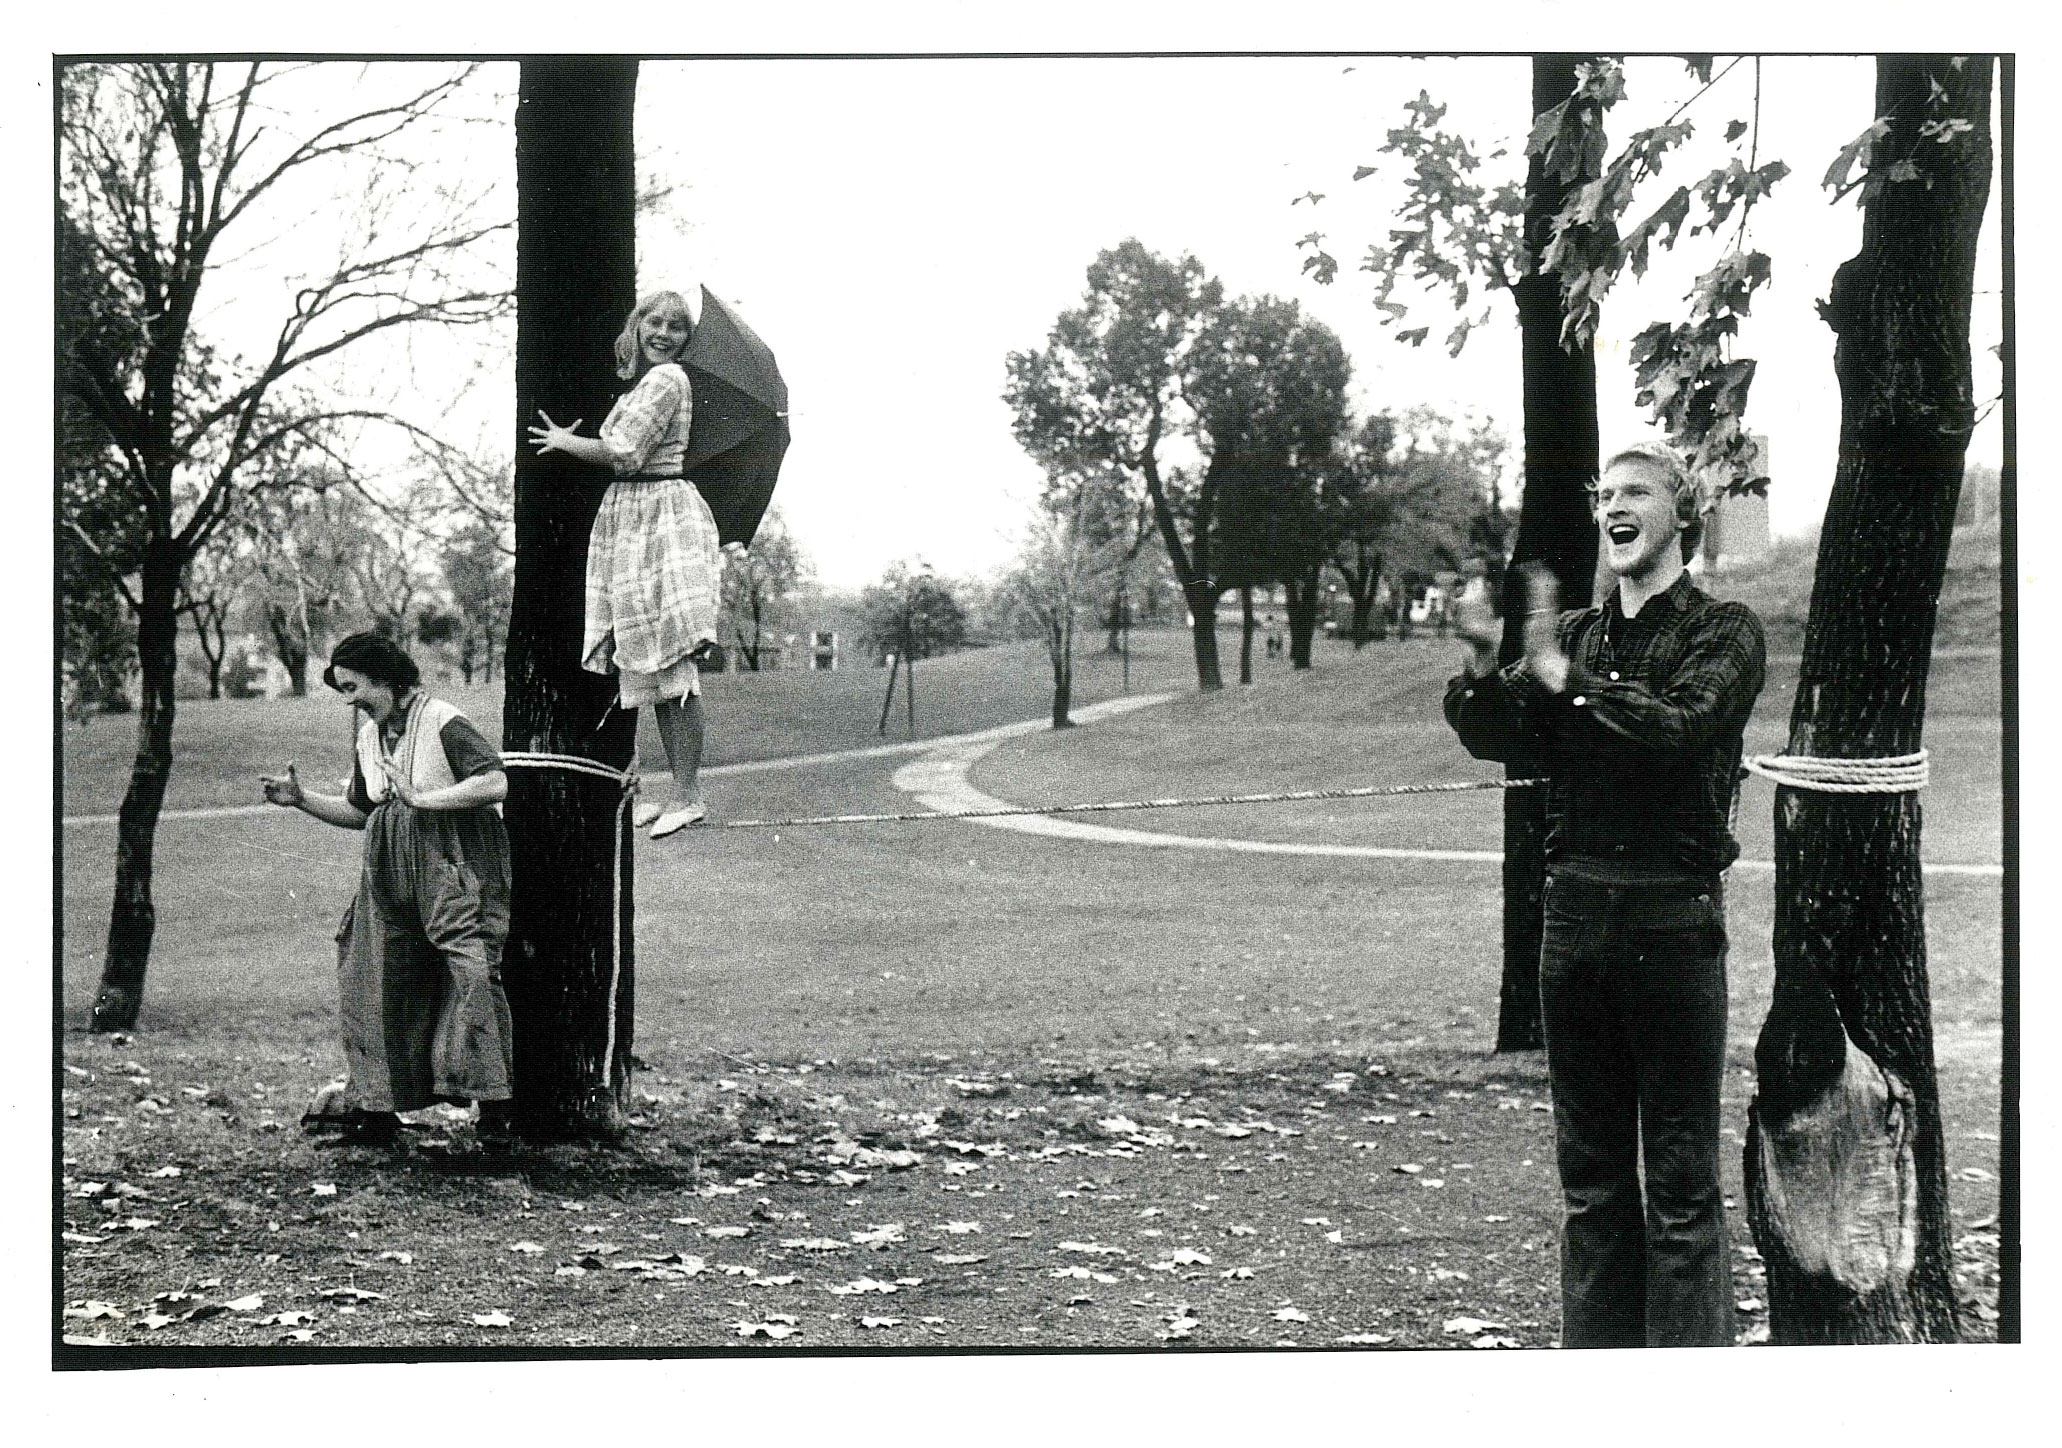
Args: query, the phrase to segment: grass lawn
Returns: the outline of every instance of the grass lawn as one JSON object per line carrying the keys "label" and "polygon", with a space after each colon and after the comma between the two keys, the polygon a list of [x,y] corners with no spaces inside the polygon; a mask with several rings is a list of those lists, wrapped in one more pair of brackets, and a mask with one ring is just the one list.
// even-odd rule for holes
{"label": "grass lawn", "polygon": [[[1541,1059],[1493,1056],[1498,894],[1493,866],[1136,850],[951,824],[699,833],[639,850],[636,1127],[620,1149],[532,1148],[482,1173],[438,1150],[470,1129],[434,1111],[393,1151],[318,1146],[294,1124],[309,1091],[338,1072],[331,935],[355,879],[359,839],[295,815],[169,820],[159,830],[157,940],[141,1032],[132,1040],[84,1035],[113,868],[110,826],[67,828],[63,883],[65,1331],[137,1346],[816,1348],[1547,1345],[1557,1334],[1557,1202]],[[1002,745],[974,771],[981,788],[1023,800],[1482,776],[1436,721],[1452,645],[1423,642],[1322,650],[1310,675],[1266,665],[1257,686]],[[1994,1300],[1999,946],[1997,881],[1940,875],[1927,880],[1940,1059],[1955,1190],[1959,1255],[1972,1308]],[[715,761],[872,744],[884,677],[873,673],[712,679]],[[1938,666],[1928,738],[1940,759],[1927,805],[1929,859],[1997,859],[1996,687],[1971,660]],[[1495,798],[1471,796],[1124,817],[1137,828],[1305,840],[1495,846]],[[339,708],[314,704],[181,709],[185,803],[244,802],[254,764],[297,751],[309,778],[345,759]],[[1040,715],[1047,704],[1041,655],[993,649],[918,667],[920,725],[937,734]],[[896,809],[893,759],[843,760],[711,780],[719,817]],[[1769,880],[1742,872],[1732,888],[1734,1019],[1727,1124],[1736,1145],[1768,983]],[[1184,634],[1135,635],[1134,689],[1180,687],[1189,676]],[[77,749],[66,754],[70,809],[108,808],[122,767]],[[1731,1225],[1743,1335],[1766,1320],[1743,1221]],[[1748,785],[1747,852],[1766,854],[1767,793]],[[1789,681],[1772,681],[1756,747],[1777,741]],[[1082,701],[1117,692],[1108,662],[1084,659]]]}

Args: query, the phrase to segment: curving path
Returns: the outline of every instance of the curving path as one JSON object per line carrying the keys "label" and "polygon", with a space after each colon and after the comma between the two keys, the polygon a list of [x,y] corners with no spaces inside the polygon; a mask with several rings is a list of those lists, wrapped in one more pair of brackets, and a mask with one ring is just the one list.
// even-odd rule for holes
{"label": "curving path", "polygon": [[[1296,843],[1176,834],[1102,825],[1065,817],[1033,815],[971,819],[967,824],[1055,838],[1137,847],[1296,856],[1502,863],[1502,852]],[[927,808],[946,813],[1018,807],[1014,802],[985,793],[970,782],[971,767],[1006,739],[1043,726],[1031,724],[929,742],[918,759],[902,767],[892,776],[895,787]],[[1076,711],[1076,720],[1083,722],[1163,702],[1173,695],[1123,698]],[[1999,864],[1922,863],[1924,874],[2001,878],[2003,871]],[[1741,859],[1732,868],[1750,872],[1774,872],[1774,861]]]}

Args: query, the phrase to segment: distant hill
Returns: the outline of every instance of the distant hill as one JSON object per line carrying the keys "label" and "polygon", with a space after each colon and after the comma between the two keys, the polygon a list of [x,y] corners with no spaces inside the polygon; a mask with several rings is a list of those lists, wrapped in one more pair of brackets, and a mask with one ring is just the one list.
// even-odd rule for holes
{"label": "distant hill", "polygon": [[[1753,607],[1765,625],[1770,653],[1779,655],[1800,653],[1811,599],[1819,542],[1816,532],[1804,538],[1777,538],[1773,552],[1750,567],[1704,577],[1699,585],[1716,597],[1740,599]],[[1984,524],[1955,531],[1940,600],[1935,647],[1997,646],[2002,593],[1998,526],[1995,517]]]}

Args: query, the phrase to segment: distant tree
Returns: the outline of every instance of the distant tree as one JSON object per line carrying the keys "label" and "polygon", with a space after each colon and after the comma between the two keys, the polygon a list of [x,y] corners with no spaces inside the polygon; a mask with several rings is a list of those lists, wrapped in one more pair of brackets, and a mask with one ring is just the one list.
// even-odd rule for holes
{"label": "distant tree", "polygon": [[244,539],[234,530],[220,530],[191,560],[181,585],[178,608],[191,622],[209,674],[209,699],[220,700],[223,690],[223,670],[229,654],[228,627],[241,598],[251,569]]}
{"label": "distant tree", "polygon": [[924,659],[965,646],[970,636],[969,617],[952,581],[938,576],[928,563],[896,563],[886,570],[881,581],[864,589],[859,603],[863,621],[860,646],[878,661],[893,654],[904,659]]}
{"label": "distant tree", "polygon": [[461,522],[446,541],[441,556],[442,575],[460,626],[457,636],[461,673],[467,683],[472,683],[476,674],[490,683],[494,676],[494,662],[499,641],[506,639],[512,587],[512,548],[503,542],[503,529],[482,517],[470,516]]}
{"label": "distant tree", "polygon": [[[155,830],[171,766],[180,584],[195,553],[232,512],[236,496],[274,460],[320,446],[323,425],[356,413],[309,400],[309,367],[376,333],[421,322],[474,323],[504,314],[507,287],[462,265],[468,249],[507,224],[473,220],[473,196],[416,187],[399,139],[415,124],[444,110],[472,68],[440,68],[381,103],[297,125],[311,101],[296,79],[306,66],[169,61],[66,64],[58,83],[59,380],[66,438],[81,434],[71,415],[89,418],[101,437],[108,484],[141,534],[129,557],[130,534],[97,535],[67,518],[71,538],[112,576],[132,572],[142,693],[137,753],[118,823],[114,894],[94,1030],[134,1027],[156,923],[151,888]],[[201,301],[265,254],[265,224],[309,226],[309,196],[297,187],[323,179],[364,196],[356,211],[317,218],[336,233],[335,262],[280,288],[282,315],[265,354],[247,362],[206,331]],[[420,221],[406,222],[389,202],[407,185]]]}
{"label": "distant tree", "polygon": [[1074,484],[1049,487],[1032,521],[1014,567],[1005,576],[997,595],[1014,621],[1038,635],[1045,646],[1053,674],[1052,728],[1070,728],[1075,636],[1078,623],[1097,598],[1108,592],[1127,564],[1131,541],[1097,514],[1111,494],[1091,481],[1076,480]]}
{"label": "distant tree", "polygon": [[1457,434],[1449,420],[1421,407],[1400,420],[1385,413],[1364,421],[1337,458],[1334,488],[1339,518],[1330,560],[1345,583],[1352,603],[1351,633],[1357,648],[1375,636],[1377,595],[1386,577],[1396,598],[1405,599],[1432,572],[1460,569],[1466,560],[1503,546],[1495,520],[1502,516],[1495,498],[1503,444],[1492,428]]}
{"label": "distant tree", "polygon": [[354,596],[353,556],[365,540],[356,517],[361,505],[349,486],[318,470],[307,475],[309,482],[253,496],[242,522],[252,541],[251,558],[255,573],[255,599],[294,697],[306,696],[309,658],[335,622],[348,615]]}
{"label": "distant tree", "polygon": [[[1350,363],[1337,336],[1290,301],[1264,296],[1238,299],[1220,308],[1193,347],[1185,390],[1210,459],[1197,488],[1173,492],[1176,509],[1189,518],[1191,538],[1207,543],[1216,532],[1219,582],[1242,589],[1279,581],[1287,590],[1293,665],[1308,669],[1321,573],[1330,550],[1332,517],[1324,496],[1325,466],[1347,424]],[[1242,681],[1250,678],[1250,603],[1242,597]]]}
{"label": "distant tree", "polygon": [[1004,398],[1014,411],[1014,435],[1050,475],[1081,475],[1102,467],[1115,468],[1142,487],[1168,558],[1189,607],[1199,689],[1222,688],[1215,632],[1215,611],[1224,587],[1213,571],[1216,487],[1207,477],[1169,468],[1163,449],[1192,421],[1183,393],[1191,349],[1222,303],[1222,287],[1192,256],[1169,262],[1132,239],[1099,254],[1089,268],[1082,306],[1060,314],[1042,351],[1010,353]]}
{"label": "distant tree", "polygon": [[731,553],[726,559],[721,589],[719,634],[726,631],[737,641],[739,655],[747,669],[756,673],[762,667],[765,630],[781,615],[789,601],[806,582],[808,563],[777,507],[768,511],[746,553]]}

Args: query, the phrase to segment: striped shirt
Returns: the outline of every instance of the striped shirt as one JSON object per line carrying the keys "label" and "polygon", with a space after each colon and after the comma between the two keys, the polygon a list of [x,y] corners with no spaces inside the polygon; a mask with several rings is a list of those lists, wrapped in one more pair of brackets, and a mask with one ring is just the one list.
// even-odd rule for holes
{"label": "striped shirt", "polygon": [[1715,602],[1684,575],[1627,619],[1615,588],[1603,605],[1561,614],[1558,637],[1571,662],[1564,691],[1551,694],[1521,661],[1479,678],[1463,674],[1449,682],[1444,713],[1470,754],[1546,777],[1547,860],[1581,860],[1714,877],[1740,853],[1729,826],[1743,744],[1743,731],[1765,679],[1763,627],[1750,609],[1737,601]]}

